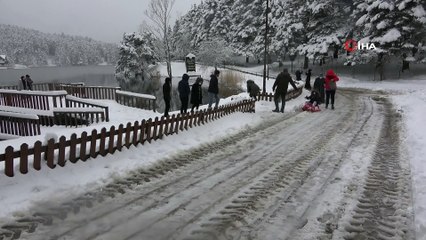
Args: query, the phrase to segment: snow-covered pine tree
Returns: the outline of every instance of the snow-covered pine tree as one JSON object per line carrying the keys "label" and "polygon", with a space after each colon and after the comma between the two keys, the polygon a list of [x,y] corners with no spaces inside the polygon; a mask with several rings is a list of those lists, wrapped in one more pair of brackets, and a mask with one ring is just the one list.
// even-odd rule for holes
{"label": "snow-covered pine tree", "polygon": [[389,56],[394,55],[401,56],[409,51],[414,52],[418,44],[424,41],[425,31],[426,15],[421,0],[367,0],[366,4],[359,1],[357,7],[360,11],[360,16],[356,23],[354,37],[358,37],[359,41],[373,43],[377,49],[375,52],[371,51],[363,54],[364,57],[376,58],[376,66],[379,72],[381,81],[384,77],[384,68]]}
{"label": "snow-covered pine tree", "polygon": [[303,44],[299,45],[298,49],[300,53],[306,55],[305,62],[308,59],[320,59],[320,61],[331,52],[341,48],[343,40],[347,32],[350,28],[350,24],[347,20],[347,17],[350,13],[350,8],[344,1],[338,0],[314,0],[306,3],[306,9],[300,11],[305,31],[305,38]]}
{"label": "snow-covered pine tree", "polygon": [[81,64],[86,65],[97,64],[105,62],[112,63],[116,61],[117,55],[117,48],[116,44],[104,43],[85,37],[72,36],[63,34],[50,34],[30,29],[9,25],[0,24],[0,53],[7,55],[9,60],[12,64],[23,64],[33,66],[37,66],[50,64],[54,64],[59,66],[64,65],[74,65]]}
{"label": "snow-covered pine tree", "polygon": [[151,34],[141,35],[134,33],[128,33],[123,35],[123,39],[119,51],[119,59],[116,66],[116,77],[120,87],[125,90],[142,93],[150,93],[152,86],[151,78],[149,77],[150,69],[149,65],[155,58],[153,47],[153,40]]}

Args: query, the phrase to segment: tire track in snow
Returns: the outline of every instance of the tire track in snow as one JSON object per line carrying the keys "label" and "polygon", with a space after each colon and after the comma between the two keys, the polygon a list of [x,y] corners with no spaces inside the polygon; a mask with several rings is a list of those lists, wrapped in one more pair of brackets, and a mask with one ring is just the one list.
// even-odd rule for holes
{"label": "tire track in snow", "polygon": [[415,239],[413,228],[413,214],[411,209],[412,203],[410,176],[410,170],[407,163],[407,159],[401,154],[399,131],[399,116],[393,111],[391,103],[386,99],[376,99],[383,103],[386,117],[384,123],[373,159],[368,169],[368,173],[363,193],[354,209],[352,218],[344,228],[348,234],[343,238],[347,240],[366,239],[402,239],[404,240]]}

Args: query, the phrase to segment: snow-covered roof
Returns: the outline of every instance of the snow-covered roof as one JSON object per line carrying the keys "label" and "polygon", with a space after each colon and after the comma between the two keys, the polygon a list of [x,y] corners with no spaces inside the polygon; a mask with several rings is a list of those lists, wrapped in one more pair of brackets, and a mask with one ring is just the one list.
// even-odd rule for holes
{"label": "snow-covered roof", "polygon": [[0,59],[6,59],[6,55],[0,55]]}
{"label": "snow-covered roof", "polygon": [[196,56],[194,54],[190,53],[185,57],[190,58],[195,58]]}

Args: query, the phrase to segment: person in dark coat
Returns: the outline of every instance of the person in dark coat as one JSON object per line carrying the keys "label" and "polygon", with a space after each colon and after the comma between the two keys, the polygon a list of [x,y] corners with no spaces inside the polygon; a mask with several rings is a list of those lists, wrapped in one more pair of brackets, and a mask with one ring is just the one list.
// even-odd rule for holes
{"label": "person in dark coat", "polygon": [[329,102],[331,98],[331,109],[335,110],[334,109],[335,98],[336,88],[336,82],[340,80],[339,79],[332,69],[331,69],[327,71],[325,79],[325,85],[324,83],[326,95],[326,103],[325,108],[328,108]]}
{"label": "person in dark coat", "polygon": [[195,107],[197,111],[199,108],[200,104],[202,104],[202,90],[201,85],[202,87],[203,79],[200,77],[199,76],[196,80],[196,81],[192,86],[191,93],[191,97],[190,102],[192,105],[192,107],[191,112],[195,111],[194,110]]}
{"label": "person in dark coat", "polygon": [[250,97],[256,99],[258,95],[260,92],[260,87],[252,80],[247,80],[247,92],[248,92]]}
{"label": "person in dark coat", "polygon": [[20,82],[19,86],[21,90],[26,90],[27,86],[26,80],[24,76],[21,76],[20,78]]}
{"label": "person in dark coat", "polygon": [[310,69],[309,69],[306,74],[305,87],[307,90],[311,90],[311,84],[310,82],[311,78],[311,74],[312,70]]}
{"label": "person in dark coat", "polygon": [[296,77],[296,81],[301,81],[302,80],[301,75],[302,75],[302,71],[298,70],[297,69],[295,73]]}
{"label": "person in dark coat", "polygon": [[165,83],[163,85],[163,96],[165,103],[165,110],[164,115],[165,117],[169,117],[170,104],[171,98],[171,80],[168,76],[165,80]]}
{"label": "person in dark coat", "polygon": [[189,100],[190,88],[188,80],[189,80],[189,76],[187,74],[183,74],[182,79],[178,84],[178,89],[179,95],[181,102],[181,107],[180,112],[181,114],[186,113],[187,113],[188,105]]}
{"label": "person in dark coat", "polygon": [[220,74],[220,72],[219,70],[215,70],[213,75],[211,75],[211,77],[208,89],[209,99],[209,103],[208,108],[212,108],[211,107],[213,103],[213,99],[215,99],[215,108],[217,108],[219,103],[219,99],[218,94],[219,93],[218,78]]}
{"label": "person in dark coat", "polygon": [[320,100],[321,102],[320,94],[317,89],[312,89],[310,96],[307,96],[304,98],[308,99],[311,104],[315,106],[319,105],[321,103]]}
{"label": "person in dark coat", "polygon": [[28,90],[32,90],[33,81],[29,75],[27,73],[26,78],[26,85]]}
{"label": "person in dark coat", "polygon": [[283,69],[283,70],[277,77],[274,83],[273,87],[273,91],[275,91],[274,98],[275,106],[277,107],[272,111],[275,112],[279,112],[279,99],[280,97],[282,102],[281,111],[283,114],[285,107],[286,96],[288,88],[288,84],[290,83],[296,91],[297,87],[290,75],[287,69]]}
{"label": "person in dark coat", "polygon": [[325,80],[323,76],[323,74],[319,74],[319,76],[315,79],[314,83],[313,88],[314,89],[318,91],[320,95],[320,103],[324,103],[325,101],[325,95],[324,84]]}

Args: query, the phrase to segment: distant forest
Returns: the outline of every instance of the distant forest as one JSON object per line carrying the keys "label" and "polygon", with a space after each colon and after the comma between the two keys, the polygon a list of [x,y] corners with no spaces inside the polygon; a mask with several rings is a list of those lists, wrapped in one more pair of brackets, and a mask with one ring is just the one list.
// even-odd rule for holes
{"label": "distant forest", "polygon": [[97,41],[87,37],[75,36],[60,34],[54,34],[44,33],[39,31],[11,25],[0,24],[0,55],[6,55],[10,64],[23,64],[29,66],[36,66],[55,65],[59,66],[80,65],[94,65],[104,63],[115,64],[118,56],[118,45],[114,44]]}

